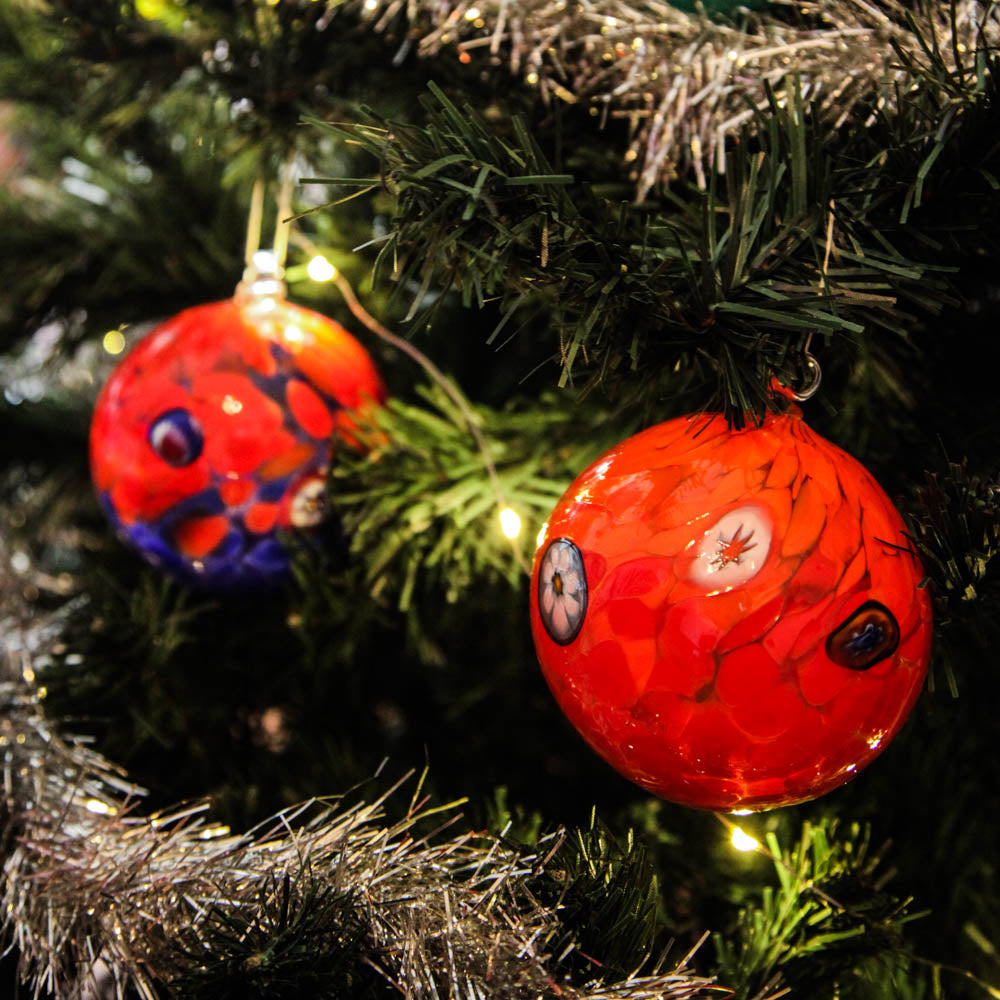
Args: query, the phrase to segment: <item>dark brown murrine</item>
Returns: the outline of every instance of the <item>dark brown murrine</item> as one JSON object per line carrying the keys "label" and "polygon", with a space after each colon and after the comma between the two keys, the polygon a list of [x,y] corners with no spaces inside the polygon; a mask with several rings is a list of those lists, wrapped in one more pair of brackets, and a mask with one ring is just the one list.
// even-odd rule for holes
{"label": "dark brown murrine", "polygon": [[893,613],[879,602],[869,601],[859,607],[831,632],[826,641],[826,653],[835,664],[854,670],[866,670],[895,652],[899,643],[899,626]]}

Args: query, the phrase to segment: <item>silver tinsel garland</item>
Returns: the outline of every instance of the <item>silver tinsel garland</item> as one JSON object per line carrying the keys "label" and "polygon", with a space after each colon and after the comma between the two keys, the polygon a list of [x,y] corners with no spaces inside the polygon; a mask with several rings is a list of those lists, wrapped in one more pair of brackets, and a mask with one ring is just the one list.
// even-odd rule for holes
{"label": "silver tinsel garland", "polygon": [[[726,22],[687,14],[659,0],[638,3],[621,0],[458,0],[369,0],[364,6],[376,30],[387,30],[402,13],[413,27],[400,53],[414,46],[423,58],[453,58],[489,69],[502,64],[538,92],[543,102],[582,106],[602,122],[619,118],[628,122],[628,145],[622,152],[641,199],[682,172],[692,171],[703,186],[711,169],[725,170],[724,144],[754,117],[754,108],[767,109],[769,88],[781,106],[795,82],[835,131],[861,110],[861,123],[877,109],[892,105],[916,83],[899,58],[903,52],[920,64],[927,63],[923,43],[929,43],[951,69],[971,52],[1000,43],[1000,16],[994,6],[973,0],[912,5],[893,0],[776,0],[759,13],[735,5]],[[782,8],[795,13],[786,20]]]}

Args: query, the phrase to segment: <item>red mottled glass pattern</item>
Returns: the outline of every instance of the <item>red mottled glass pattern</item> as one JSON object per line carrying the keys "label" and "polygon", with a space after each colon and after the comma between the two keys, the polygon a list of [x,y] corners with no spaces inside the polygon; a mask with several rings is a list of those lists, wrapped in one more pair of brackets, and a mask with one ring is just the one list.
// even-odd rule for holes
{"label": "red mottled glass pattern", "polygon": [[920,691],[927,667],[932,630],[930,602],[900,515],[874,479],[857,461],[810,429],[795,410],[768,417],[762,425],[732,432],[721,416],[677,419],[641,432],[607,453],[579,476],[558,503],[547,524],[535,558],[530,615],[535,645],[546,680],[565,714],[594,750],[622,774],[659,797],[690,806],[718,810],[762,810],[815,798],[844,783],[873,760],[900,729]]}
{"label": "red mottled glass pattern", "polygon": [[120,536],[148,560],[187,581],[217,587],[267,583],[286,571],[287,553],[280,533],[290,528],[312,528],[323,518],[325,480],[334,440],[351,438],[354,410],[384,401],[386,390],[367,352],[341,325],[315,312],[289,303],[281,295],[239,293],[234,298],[187,309],[151,331],[118,365],[101,392],[92,418],[90,444],[92,477],[102,506]]}

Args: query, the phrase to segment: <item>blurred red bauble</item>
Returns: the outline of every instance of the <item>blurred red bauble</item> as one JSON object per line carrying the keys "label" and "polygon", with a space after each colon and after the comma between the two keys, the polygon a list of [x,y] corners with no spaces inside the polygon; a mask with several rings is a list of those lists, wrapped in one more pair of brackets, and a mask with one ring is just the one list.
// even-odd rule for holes
{"label": "blurred red bauble", "polygon": [[902,725],[917,698],[927,669],[932,628],[930,602],[899,513],[872,477],[857,461],[809,429],[797,409],[787,415],[770,415],[761,426],[731,431],[722,417],[681,418],[648,429],[611,450],[578,477],[554,509],[535,558],[531,595],[531,628],[544,675],[562,710],[591,746],[618,771],[652,793],[680,804],[718,810],[760,810],[815,798],[846,782],[880,753]]}
{"label": "blurred red bauble", "polygon": [[322,521],[325,510],[325,479],[335,439],[351,438],[352,410],[385,400],[385,388],[367,352],[342,326],[323,316],[285,301],[283,283],[266,275],[241,286],[234,298],[186,310],[154,329],[119,364],[102,390],[93,417],[90,442],[92,476],[102,506],[120,536],[150,562],[191,583],[222,587],[268,583],[284,574],[289,559],[281,534],[288,529],[312,529]]}

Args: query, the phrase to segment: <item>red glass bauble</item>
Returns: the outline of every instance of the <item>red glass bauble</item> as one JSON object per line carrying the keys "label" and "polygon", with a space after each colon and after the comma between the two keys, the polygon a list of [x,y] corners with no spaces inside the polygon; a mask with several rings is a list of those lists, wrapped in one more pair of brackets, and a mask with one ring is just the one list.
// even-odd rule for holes
{"label": "red glass bauble", "polygon": [[335,439],[351,436],[353,410],[385,400],[386,390],[367,352],[342,326],[317,313],[284,300],[279,282],[262,282],[240,290],[234,298],[185,310],[152,331],[119,364],[101,391],[92,420],[90,443],[92,475],[100,502],[119,534],[149,561],[190,582],[222,587],[271,582],[283,574],[289,561],[282,534],[287,528],[315,528],[325,512],[325,479]]}
{"label": "red glass bauble", "polygon": [[577,478],[552,512],[534,560],[530,612],[534,641],[545,677],[564,713],[593,748],[621,773],[658,796],[681,804],[718,810],[765,809],[818,797],[850,779],[880,753],[898,731],[918,696],[927,667],[932,628],[930,602],[900,515],[870,474],[853,458],[813,432],[796,411],[768,417],[762,426],[731,431],[722,416],[676,419],[641,432],[604,455]]}

